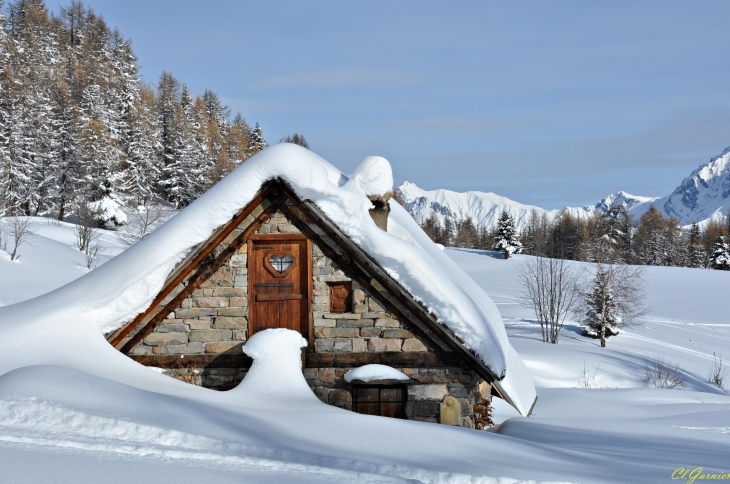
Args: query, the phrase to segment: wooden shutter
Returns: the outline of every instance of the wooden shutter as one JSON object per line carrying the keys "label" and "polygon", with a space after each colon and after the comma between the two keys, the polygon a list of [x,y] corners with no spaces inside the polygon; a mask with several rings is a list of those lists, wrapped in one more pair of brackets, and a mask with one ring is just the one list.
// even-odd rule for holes
{"label": "wooden shutter", "polygon": [[332,282],[330,285],[330,312],[335,313],[344,313],[352,311],[352,287],[351,282]]}

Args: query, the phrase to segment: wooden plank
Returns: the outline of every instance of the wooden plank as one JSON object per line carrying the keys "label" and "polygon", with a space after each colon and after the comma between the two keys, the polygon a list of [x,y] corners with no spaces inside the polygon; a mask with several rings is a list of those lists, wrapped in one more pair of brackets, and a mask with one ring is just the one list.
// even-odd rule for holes
{"label": "wooden plank", "polygon": [[381,364],[399,368],[440,368],[449,367],[458,368],[463,366],[463,361],[457,354],[439,354],[431,352],[391,352],[315,353],[307,353],[306,368],[350,368],[362,366],[368,364]]}
{"label": "wooden plank", "polygon": [[304,298],[304,295],[300,294],[281,294],[261,295],[259,294],[255,296],[255,300],[258,302],[276,301],[295,300],[300,300]]}
{"label": "wooden plank", "polygon": [[250,203],[236,214],[229,223],[225,224],[212,234],[211,238],[200,248],[188,257],[187,261],[180,265],[178,269],[171,274],[161,290],[146,311],[142,312],[129,323],[113,334],[109,339],[110,344],[115,347],[138,325],[154,316],[152,313],[161,305],[163,301],[180,283],[184,281],[201,262],[212,253],[214,249],[250,215],[273,190],[278,189],[276,182],[269,182],[263,186],[259,192]]}
{"label": "wooden plank", "polygon": [[231,244],[209,263],[200,265],[188,281],[184,289],[154,315],[145,326],[141,329],[119,350],[127,355],[140,341],[150,334],[156,325],[166,318],[167,314],[176,308],[201,284],[211,276],[221,267],[240,246],[247,242],[251,235],[255,233],[264,222],[275,213],[284,202],[287,197],[280,195],[234,240]]}
{"label": "wooden plank", "polygon": [[[412,353],[398,352],[360,352],[356,353],[308,353],[305,368],[350,368],[357,367],[367,364],[382,364],[399,368],[443,368],[447,367],[458,368],[461,360],[455,355],[445,358],[431,352],[416,352]],[[127,355],[132,359],[146,366],[151,366],[163,368],[235,368],[246,369],[250,367],[253,359],[242,353],[226,353],[222,354],[166,355]]]}
{"label": "wooden plank", "polygon": [[[282,181],[283,190],[296,206],[312,217],[322,231],[338,245],[342,251],[352,257],[356,263],[360,265],[373,275],[373,277],[385,290],[398,299],[401,304],[411,312],[432,332],[437,335],[454,351],[460,354],[472,362],[478,373],[488,381],[500,380],[503,376],[497,375],[471,352],[465,348],[459,339],[436,320],[436,318],[417,301],[375,261],[348,237],[312,202],[308,200],[300,201],[294,192]],[[281,211],[287,210],[286,205]]]}
{"label": "wooden plank", "polygon": [[252,363],[252,359],[243,353],[227,354],[206,354],[184,355],[126,355],[130,358],[143,365],[169,369],[188,368],[225,368],[248,369]]}
{"label": "wooden plank", "polygon": [[284,234],[279,233],[275,234],[256,234],[252,235],[251,240],[260,240],[283,241],[302,241],[307,240],[306,236],[300,233],[296,233]]}

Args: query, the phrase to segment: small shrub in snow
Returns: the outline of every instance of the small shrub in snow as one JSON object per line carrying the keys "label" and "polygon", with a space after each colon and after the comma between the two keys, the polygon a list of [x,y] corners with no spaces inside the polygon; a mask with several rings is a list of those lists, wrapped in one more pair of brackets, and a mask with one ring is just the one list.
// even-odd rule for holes
{"label": "small shrub in snow", "polygon": [[503,253],[505,259],[508,259],[511,254],[521,252],[522,247],[517,234],[513,217],[505,209],[500,216],[494,238],[495,242],[492,246],[492,249]]}
{"label": "small shrub in snow", "polygon": [[593,373],[586,367],[585,360],[584,362],[584,367],[579,382],[579,386],[583,388],[594,388],[607,389],[620,388],[620,385],[616,386],[604,385],[602,380],[599,380],[597,377],[598,370],[600,369],[600,362]]}
{"label": "small shrub in snow", "polygon": [[726,369],[723,364],[722,357],[717,355],[713,352],[713,365],[710,370],[708,374],[708,382],[713,385],[719,388],[723,388],[724,384],[724,380]]}
{"label": "small shrub in snow", "polygon": [[[601,337],[600,332],[589,326],[581,326],[581,332],[582,336],[595,339],[600,339]],[[607,326],[605,329],[605,337],[606,339],[611,336],[615,336],[620,334],[620,330]]]}
{"label": "small shrub in snow", "polygon": [[645,363],[645,381],[659,388],[666,388],[671,389],[684,386],[685,381],[680,372],[679,366],[672,363],[671,361],[660,356],[655,356],[652,360]]}
{"label": "small shrub in snow", "polygon": [[97,228],[100,222],[99,216],[99,212],[85,202],[81,202],[76,209],[77,225],[76,223],[75,231],[77,242],[77,246],[80,251],[86,252],[87,250],[99,236]]}
{"label": "small shrub in snow", "polygon": [[61,225],[61,221],[56,218],[52,216],[46,216],[45,219],[46,223],[51,226],[56,226],[56,227]]}
{"label": "small shrub in snow", "polygon": [[84,252],[85,256],[85,265],[87,269],[92,269],[96,264],[99,253],[101,248],[98,239],[100,235],[99,231],[96,227],[99,222],[99,212],[86,203],[80,203],[76,210],[77,222],[75,229],[77,241],[77,245],[80,251]]}
{"label": "small shrub in snow", "polygon": [[583,372],[579,381],[579,385],[584,388],[593,388],[600,387],[600,383],[597,383],[596,376],[598,371],[600,367],[600,362],[593,373],[591,374],[589,370],[588,370],[584,360],[584,365]]}
{"label": "small shrub in snow", "polygon": [[162,207],[160,205],[152,203],[146,203],[130,210],[129,211],[126,229],[117,233],[118,237],[125,245],[129,246],[133,245],[151,233],[153,230],[166,221]]}
{"label": "small shrub in snow", "polygon": [[30,225],[30,218],[22,216],[10,216],[10,238],[13,244],[11,254],[11,260],[17,260],[20,256],[17,252],[18,248],[24,243],[26,243],[34,236],[35,232]]}

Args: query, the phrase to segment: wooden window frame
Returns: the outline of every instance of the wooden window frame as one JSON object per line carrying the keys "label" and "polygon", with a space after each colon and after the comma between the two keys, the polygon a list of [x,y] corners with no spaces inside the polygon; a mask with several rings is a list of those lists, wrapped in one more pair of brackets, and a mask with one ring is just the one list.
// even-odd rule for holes
{"label": "wooden window frame", "polygon": [[[367,404],[378,403],[378,412],[375,416],[381,416],[381,404],[386,403],[386,404],[399,403],[397,402],[382,402],[380,395],[380,390],[385,389],[402,389],[402,399],[401,403],[402,415],[401,417],[386,417],[389,418],[393,418],[406,419],[407,388],[408,384],[404,383],[392,384],[376,384],[361,383],[357,384],[353,384],[351,393],[352,397],[352,408],[353,412],[364,414],[357,411],[360,404],[369,403]],[[379,389],[378,402],[358,402],[356,396],[358,389]]]}

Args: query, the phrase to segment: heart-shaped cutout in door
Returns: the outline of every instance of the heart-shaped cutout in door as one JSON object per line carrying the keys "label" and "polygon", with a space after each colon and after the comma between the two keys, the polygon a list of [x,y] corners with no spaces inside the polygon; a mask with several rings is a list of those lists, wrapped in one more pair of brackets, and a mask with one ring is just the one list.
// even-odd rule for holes
{"label": "heart-shaped cutout in door", "polygon": [[293,262],[293,258],[288,255],[282,256],[276,255],[272,255],[269,261],[270,265],[279,273],[283,273],[292,266]]}

